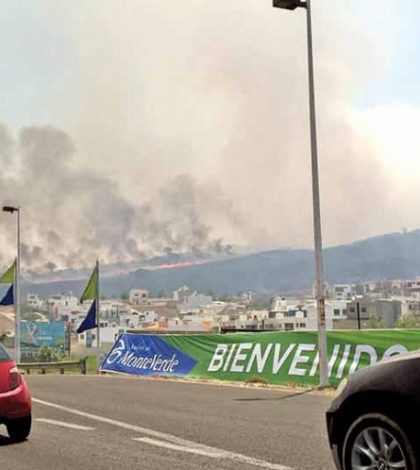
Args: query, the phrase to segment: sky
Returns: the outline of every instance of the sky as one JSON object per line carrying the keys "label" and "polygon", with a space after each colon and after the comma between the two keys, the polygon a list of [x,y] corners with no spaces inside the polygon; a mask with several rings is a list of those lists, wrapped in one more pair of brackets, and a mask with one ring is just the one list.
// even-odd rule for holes
{"label": "sky", "polygon": [[[290,12],[273,9],[269,0],[123,0],[98,0],[62,2],[51,0],[3,0],[0,21],[0,200],[22,205],[23,263],[29,273],[90,266],[98,256],[104,262],[127,261],[169,252],[230,253],[233,245],[258,249],[312,246],[312,221],[305,15],[303,10]],[[417,129],[420,118],[420,32],[416,24],[420,8],[417,0],[354,0],[348,1],[312,0],[315,72],[323,235],[326,247],[390,232],[420,228],[417,176],[420,169],[420,134]],[[0,265],[6,265],[13,251],[14,228],[9,215],[0,215]]]}

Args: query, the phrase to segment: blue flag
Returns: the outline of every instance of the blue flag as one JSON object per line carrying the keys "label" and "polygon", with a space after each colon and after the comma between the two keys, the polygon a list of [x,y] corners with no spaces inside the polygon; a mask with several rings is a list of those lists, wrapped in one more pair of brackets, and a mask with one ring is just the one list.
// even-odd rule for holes
{"label": "blue flag", "polygon": [[13,283],[9,288],[7,292],[3,298],[0,302],[1,307],[2,306],[6,306],[13,305],[14,303],[14,288]]}
{"label": "blue flag", "polygon": [[83,321],[80,325],[77,330],[78,335],[79,334],[87,330],[93,329],[97,327],[97,323],[96,320],[97,316],[96,299],[92,302],[92,303],[88,311],[86,316]]}

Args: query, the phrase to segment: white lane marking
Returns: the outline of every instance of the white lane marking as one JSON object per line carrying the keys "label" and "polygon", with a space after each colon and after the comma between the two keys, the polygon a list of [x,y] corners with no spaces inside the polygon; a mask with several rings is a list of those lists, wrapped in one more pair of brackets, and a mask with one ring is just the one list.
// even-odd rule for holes
{"label": "white lane marking", "polygon": [[126,423],[109,418],[81,411],[76,409],[34,398],[31,398],[33,402],[73,414],[128,430],[138,433],[146,434],[146,435],[173,443],[183,447],[198,449],[209,452],[218,453],[223,453],[224,458],[262,468],[269,470],[292,470],[291,468],[280,464],[275,464],[241,454],[223,450],[214,447],[208,446],[184,439],[172,435],[147,428]]}
{"label": "white lane marking", "polygon": [[142,438],[133,438],[133,440],[152,445],[159,447],[166,448],[171,450],[178,451],[195,454],[213,458],[221,458],[225,456],[223,451],[218,452],[212,451],[208,451],[196,448],[190,448],[155,439],[146,437]]}
{"label": "white lane marking", "polygon": [[75,424],[58,420],[49,419],[45,418],[37,418],[36,421],[45,423],[59,426],[72,429],[84,431],[90,431],[95,429],[96,428]]}

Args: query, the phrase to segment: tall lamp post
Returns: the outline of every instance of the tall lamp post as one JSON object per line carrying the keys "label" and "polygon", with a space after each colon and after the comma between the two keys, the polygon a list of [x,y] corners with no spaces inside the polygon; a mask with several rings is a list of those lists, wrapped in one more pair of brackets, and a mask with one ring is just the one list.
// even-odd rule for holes
{"label": "tall lamp post", "polygon": [[17,256],[16,260],[15,281],[15,298],[14,302],[15,308],[15,347],[14,351],[15,355],[15,360],[17,364],[20,363],[20,320],[21,315],[20,308],[20,207],[7,206],[3,206],[2,211],[13,214],[17,211]]}
{"label": "tall lamp post", "polygon": [[313,209],[314,231],[315,263],[316,273],[316,292],[318,327],[318,334],[320,365],[320,386],[324,387],[328,385],[328,369],[327,346],[325,318],[325,296],[324,273],[322,251],[321,217],[320,208],[317,141],[316,126],[315,97],[314,81],[312,36],[311,5],[311,0],[302,1],[300,0],[273,0],[273,7],[289,10],[294,10],[298,8],[306,8],[307,24],[308,69],[309,87],[309,100],[310,122],[312,175]]}

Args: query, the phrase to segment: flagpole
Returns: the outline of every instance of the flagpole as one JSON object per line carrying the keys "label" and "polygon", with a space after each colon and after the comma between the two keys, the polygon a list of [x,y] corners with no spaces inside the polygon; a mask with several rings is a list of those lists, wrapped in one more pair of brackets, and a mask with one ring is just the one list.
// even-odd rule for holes
{"label": "flagpole", "polygon": [[97,259],[96,264],[96,272],[97,276],[96,291],[96,299],[95,297],[96,305],[96,313],[97,333],[97,373],[99,373],[100,367],[100,314],[99,293],[99,262]]}
{"label": "flagpole", "polygon": [[20,342],[20,319],[21,315],[20,302],[20,206],[17,209],[17,246],[16,273],[16,294],[15,303],[16,307],[15,312],[16,327],[15,334],[15,343],[17,343],[17,346],[15,346],[16,354],[16,363],[19,364],[21,359]]}
{"label": "flagpole", "polygon": [[14,288],[13,297],[15,319],[14,323],[15,329],[14,354],[14,358],[17,365],[19,362],[18,356],[19,356],[18,340],[19,334],[18,335],[19,325],[18,314],[17,297],[18,293],[17,270],[17,259],[16,257],[14,264],[15,269],[14,270],[14,280],[13,278],[14,285],[13,290]]}

